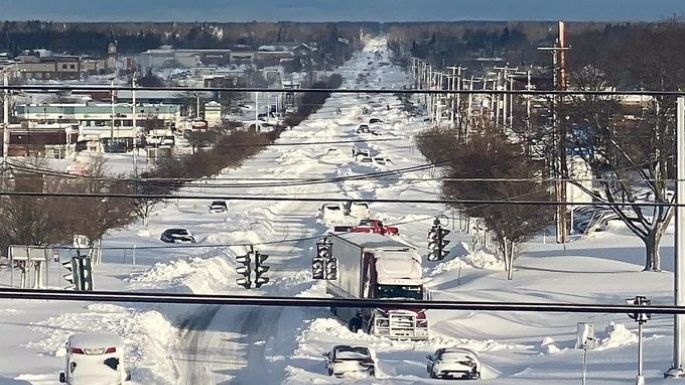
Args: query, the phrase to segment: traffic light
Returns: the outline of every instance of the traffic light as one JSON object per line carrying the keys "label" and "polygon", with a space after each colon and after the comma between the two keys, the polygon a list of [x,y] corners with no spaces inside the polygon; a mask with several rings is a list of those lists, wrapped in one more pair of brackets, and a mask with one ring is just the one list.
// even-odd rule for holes
{"label": "traffic light", "polygon": [[258,251],[255,251],[255,287],[258,288],[265,284],[269,282],[269,278],[262,275],[270,270],[270,266],[266,265],[263,265],[263,262],[267,260],[269,256],[262,254]]}
{"label": "traffic light", "polygon": [[451,231],[442,228],[440,224],[440,220],[436,218],[433,222],[433,225],[429,231],[427,236],[428,244],[428,254],[427,259],[430,261],[439,261],[444,259],[449,252],[445,247],[451,242],[445,239],[446,237]]}
{"label": "traffic light", "polygon": [[[328,279],[336,279],[337,273],[337,262],[332,256],[332,244],[325,240],[317,243],[317,252],[316,257],[312,259],[312,273],[313,279],[319,280]],[[329,277],[329,271],[333,275]]]}
{"label": "traffic light", "polygon": [[312,278],[316,280],[322,280],[325,278],[324,263],[325,265],[324,259],[317,257],[316,257],[312,259]]}
{"label": "traffic light", "polygon": [[251,274],[251,270],[250,266],[251,262],[251,253],[241,256],[237,256],[236,259],[239,265],[236,269],[237,273],[243,277],[236,280],[236,281],[239,286],[242,286],[247,289],[251,288],[251,282],[250,278]]}
{"label": "traffic light", "polygon": [[86,256],[87,257],[76,257],[81,260],[79,264],[80,270],[80,281],[79,290],[84,291],[93,291],[93,286],[92,263],[91,258]]}
{"label": "traffic light", "polygon": [[70,289],[77,290],[77,286],[80,280],[79,275],[80,269],[79,264],[80,266],[79,259],[74,257],[70,260],[62,263],[63,267],[67,270],[67,274],[63,274],[64,279],[69,283],[69,286],[65,287],[65,289]]}
{"label": "traffic light", "polygon": [[428,254],[427,259],[430,261],[434,261],[438,260],[439,250],[438,252],[439,244],[438,240],[439,236],[439,226],[434,225],[429,231],[427,236],[428,242]]}
{"label": "traffic light", "polygon": [[438,228],[438,251],[437,256],[439,261],[445,258],[450,251],[445,248],[451,242],[444,238],[452,231],[441,228],[439,225]]}
{"label": "traffic light", "polygon": [[336,280],[337,278],[337,259],[335,258],[331,258],[326,261],[326,270],[325,274],[327,280]]}

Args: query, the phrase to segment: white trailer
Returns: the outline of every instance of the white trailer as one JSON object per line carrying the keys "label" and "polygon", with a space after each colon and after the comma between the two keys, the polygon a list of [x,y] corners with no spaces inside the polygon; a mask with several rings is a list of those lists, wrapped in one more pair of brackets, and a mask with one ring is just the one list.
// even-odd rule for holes
{"label": "white trailer", "polygon": [[[372,233],[330,234],[332,245],[332,256],[338,259],[338,267],[336,280],[328,281],[327,293],[339,298],[424,300],[421,258],[416,249],[389,237]],[[370,334],[385,336],[390,338],[420,340],[429,338],[428,323],[425,311],[419,307],[415,308],[332,308],[333,313],[345,321],[351,331],[362,330]]]}

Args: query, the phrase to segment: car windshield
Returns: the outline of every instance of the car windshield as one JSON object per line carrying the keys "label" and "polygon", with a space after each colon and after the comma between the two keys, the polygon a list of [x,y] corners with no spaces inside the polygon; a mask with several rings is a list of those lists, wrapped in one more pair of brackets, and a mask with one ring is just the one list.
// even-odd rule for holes
{"label": "car windshield", "polygon": [[188,235],[188,231],[184,229],[176,229],[178,230],[173,230],[171,231],[172,235]]}
{"label": "car windshield", "polygon": [[335,355],[335,359],[343,359],[356,360],[369,358],[370,356],[368,349],[364,347],[341,347],[336,350]]}
{"label": "car windshield", "polygon": [[215,201],[210,205],[215,206],[220,206],[225,207],[226,205],[226,203],[222,201]]}
{"label": "car windshield", "polygon": [[379,285],[377,288],[377,298],[382,299],[399,299],[399,298],[415,300],[423,300],[423,288],[420,286],[413,286],[391,285]]}
{"label": "car windshield", "polygon": [[472,356],[467,353],[461,352],[444,352],[439,358],[440,360],[450,362],[468,361],[472,361],[474,360]]}

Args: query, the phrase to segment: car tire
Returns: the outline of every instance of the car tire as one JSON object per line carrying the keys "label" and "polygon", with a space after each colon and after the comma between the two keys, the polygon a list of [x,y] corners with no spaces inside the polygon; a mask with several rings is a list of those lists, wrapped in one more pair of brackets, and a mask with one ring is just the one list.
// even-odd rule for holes
{"label": "car tire", "polygon": [[329,376],[333,376],[334,375],[333,370],[329,368],[327,371]]}
{"label": "car tire", "polygon": [[438,378],[432,370],[430,370],[429,373],[429,377],[433,379],[437,379]]}
{"label": "car tire", "polygon": [[372,368],[369,372],[369,374],[371,377],[375,377],[375,368]]}

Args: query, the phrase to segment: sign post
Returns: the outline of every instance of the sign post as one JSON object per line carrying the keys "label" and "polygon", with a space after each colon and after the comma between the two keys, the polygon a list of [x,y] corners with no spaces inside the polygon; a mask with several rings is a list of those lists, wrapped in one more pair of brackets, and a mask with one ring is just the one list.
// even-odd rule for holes
{"label": "sign post", "polygon": [[583,349],[583,358],[582,381],[582,385],[586,385],[587,361],[587,356],[588,350],[594,349],[595,343],[594,325],[589,323],[579,322],[577,325],[577,332],[576,349]]}

